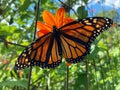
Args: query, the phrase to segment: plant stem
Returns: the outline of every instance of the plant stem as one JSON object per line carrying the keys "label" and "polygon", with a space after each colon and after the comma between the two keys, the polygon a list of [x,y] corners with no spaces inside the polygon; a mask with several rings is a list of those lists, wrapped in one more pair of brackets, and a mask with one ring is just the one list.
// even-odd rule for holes
{"label": "plant stem", "polygon": [[66,90],[68,90],[68,86],[69,74],[69,66],[66,66]]}
{"label": "plant stem", "polygon": [[30,83],[31,79],[32,67],[30,67],[30,71],[28,75],[28,90],[30,90]]}
{"label": "plant stem", "polygon": [[[36,29],[37,26],[38,17],[39,11],[38,13],[39,9],[39,4],[40,0],[38,0],[36,11],[36,14],[35,27],[34,33],[33,42],[35,39],[37,28]],[[30,90],[30,84],[32,73],[32,67],[30,67],[30,70],[28,78],[28,90]]]}
{"label": "plant stem", "polygon": [[89,82],[87,81],[89,81],[88,68],[88,63],[86,61],[86,90],[89,90]]}

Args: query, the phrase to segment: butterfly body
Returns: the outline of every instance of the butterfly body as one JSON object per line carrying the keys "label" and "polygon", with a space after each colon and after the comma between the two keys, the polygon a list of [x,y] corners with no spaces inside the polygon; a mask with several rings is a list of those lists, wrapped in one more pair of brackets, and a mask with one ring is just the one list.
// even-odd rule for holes
{"label": "butterfly body", "polygon": [[75,20],[66,24],[59,28],[58,28],[55,26],[54,25],[52,31],[46,34],[39,38],[24,50],[19,57],[17,63],[16,61],[15,67],[16,69],[20,69],[36,65],[41,67],[42,68],[53,68],[59,65],[62,61],[62,57],[64,57],[67,63],[76,63],[82,61],[86,55],[90,52],[90,48],[91,44],[100,33],[109,28],[112,24],[113,23],[111,19],[107,18],[99,17],[92,17],[94,18],[89,18],[83,19],[76,21]]}
{"label": "butterfly body", "polygon": [[52,34],[55,39],[56,40],[58,45],[58,49],[59,55],[62,55],[62,50],[60,37],[61,33],[60,29],[57,29],[56,26],[53,26],[53,30]]}

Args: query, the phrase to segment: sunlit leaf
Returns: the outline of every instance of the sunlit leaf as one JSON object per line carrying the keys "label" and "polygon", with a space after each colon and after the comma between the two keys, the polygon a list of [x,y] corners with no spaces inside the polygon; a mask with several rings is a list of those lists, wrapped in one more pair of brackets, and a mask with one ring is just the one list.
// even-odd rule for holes
{"label": "sunlit leaf", "polygon": [[0,82],[0,87],[6,86],[7,87],[13,88],[13,87],[17,86],[25,88],[27,88],[27,80],[19,80],[15,81],[4,81]]}

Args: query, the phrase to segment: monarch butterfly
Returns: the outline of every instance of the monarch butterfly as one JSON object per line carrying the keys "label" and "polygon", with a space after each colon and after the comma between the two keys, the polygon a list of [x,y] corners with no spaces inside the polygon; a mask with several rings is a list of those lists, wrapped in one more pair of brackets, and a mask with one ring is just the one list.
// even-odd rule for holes
{"label": "monarch butterfly", "polygon": [[44,24],[40,24],[40,26],[43,26],[39,28],[43,28],[38,33],[39,38],[27,47],[25,49],[18,58],[17,62],[15,64],[15,68],[19,70],[19,69],[23,69],[23,68],[32,66],[36,65],[41,67],[42,68],[53,68],[59,65],[62,61],[62,57],[64,57],[67,63],[76,63],[82,61],[87,54],[89,54],[91,44],[99,34],[110,27],[113,23],[113,22],[111,19],[102,17],[93,17],[77,20],[73,20],[69,18],[64,18],[64,14],[65,12],[63,8],[59,8],[57,12],[55,17],[48,12],[45,11],[43,14],[43,18],[46,23]]}
{"label": "monarch butterfly", "polygon": [[15,65],[15,68],[19,70],[19,69],[23,69],[23,68],[32,66],[36,65],[41,67],[42,68],[53,68],[59,65],[62,61],[62,56],[65,58],[66,62],[71,63],[76,63],[82,61],[87,54],[89,54],[90,50],[90,46],[91,44],[100,33],[107,29],[111,26],[113,22],[111,19],[102,17],[89,17],[91,18],[87,18],[76,21],[75,20],[64,25],[59,28],[58,28],[55,26],[53,26],[52,32],[46,33],[48,34],[43,35],[34,42],[27,47],[25,49],[21,54],[18,59],[18,60]]}

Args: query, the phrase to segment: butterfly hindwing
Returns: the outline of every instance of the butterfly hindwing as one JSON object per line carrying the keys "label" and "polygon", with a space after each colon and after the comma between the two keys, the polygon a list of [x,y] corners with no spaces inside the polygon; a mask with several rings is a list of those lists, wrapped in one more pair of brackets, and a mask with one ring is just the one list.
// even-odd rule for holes
{"label": "butterfly hindwing", "polygon": [[76,39],[69,38],[63,35],[61,37],[61,41],[62,45],[63,55],[67,62],[72,63],[76,63],[82,60],[84,57],[88,52],[87,50],[88,50],[86,46],[81,44],[80,42],[76,41],[74,40]]}

